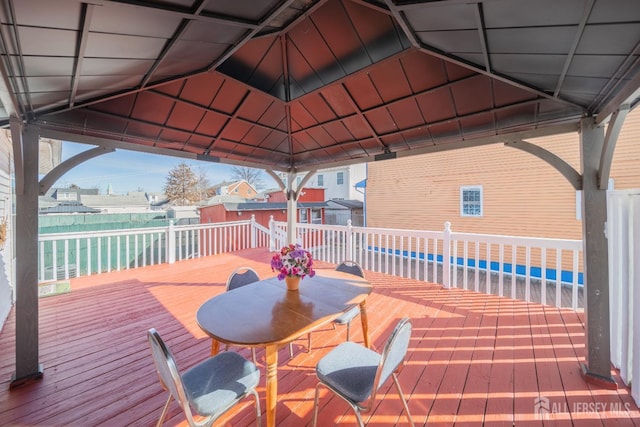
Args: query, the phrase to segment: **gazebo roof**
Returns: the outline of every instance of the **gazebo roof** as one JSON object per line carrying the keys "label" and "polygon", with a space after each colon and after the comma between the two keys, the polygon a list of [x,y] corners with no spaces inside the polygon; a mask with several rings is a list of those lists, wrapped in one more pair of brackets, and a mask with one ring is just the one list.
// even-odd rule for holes
{"label": "gazebo roof", "polygon": [[276,170],[305,170],[577,130],[581,119],[588,115],[603,123],[622,103],[634,107],[640,85],[640,2],[632,0],[486,0],[482,1],[252,0],[83,1],[9,0],[0,7],[2,26],[2,73],[0,121],[6,127],[13,116],[40,127],[42,136]]}

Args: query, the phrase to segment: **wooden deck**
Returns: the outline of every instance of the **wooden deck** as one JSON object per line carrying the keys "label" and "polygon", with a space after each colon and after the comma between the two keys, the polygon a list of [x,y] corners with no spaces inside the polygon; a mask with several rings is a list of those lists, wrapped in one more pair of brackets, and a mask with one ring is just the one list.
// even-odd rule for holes
{"label": "wooden deck", "polygon": [[[571,311],[457,289],[446,290],[437,285],[370,272],[365,276],[375,285],[368,303],[371,340],[378,350],[399,318],[411,316],[414,328],[407,363],[400,377],[416,425],[443,426],[548,426],[629,426],[640,425],[640,414],[626,387],[608,391],[585,383],[579,371],[584,352],[584,315]],[[166,398],[155,373],[146,340],[146,329],[155,327],[171,348],[182,371],[208,355],[211,342],[195,323],[195,313],[201,302],[223,291],[226,278],[236,266],[251,265],[264,277],[271,275],[268,252],[260,249],[71,280],[72,292],[40,299],[40,361],[44,366],[44,379],[10,391],[8,386],[15,367],[15,328],[13,312],[0,333],[0,425],[93,426],[154,426]],[[289,359],[287,348],[280,351],[278,426],[298,426],[310,424],[315,383],[314,366],[318,359],[345,338],[345,329],[326,328],[314,333],[311,353],[305,351],[306,339],[296,342],[294,359]],[[389,382],[382,391],[389,394],[366,419],[370,426],[407,425],[394,387]],[[344,403],[324,393],[321,402],[319,425],[354,425],[355,418]],[[217,424],[239,426],[255,425],[250,398]],[[167,425],[187,425],[175,402],[171,407]],[[361,342],[361,331],[357,322],[353,327],[353,339]],[[260,392],[264,411],[264,365]],[[248,349],[236,349],[249,358]]]}

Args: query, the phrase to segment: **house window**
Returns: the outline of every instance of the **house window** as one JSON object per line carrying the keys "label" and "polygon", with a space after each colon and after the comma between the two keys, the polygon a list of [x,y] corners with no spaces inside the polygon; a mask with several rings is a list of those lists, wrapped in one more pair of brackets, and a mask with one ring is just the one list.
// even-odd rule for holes
{"label": "house window", "polygon": [[460,187],[460,208],[461,216],[466,217],[480,217],[483,215],[482,202],[482,187],[479,186]]}
{"label": "house window", "polygon": [[323,175],[318,175],[317,178],[317,185],[320,187],[324,186],[324,179]]}
{"label": "house window", "polygon": [[344,183],[344,172],[338,172],[337,175],[337,185],[343,185]]}
{"label": "house window", "polygon": [[313,209],[311,212],[312,220],[312,224],[322,224],[322,210],[318,209]]}
{"label": "house window", "polygon": [[300,215],[300,223],[308,223],[307,209],[302,209],[300,211],[299,209]]}

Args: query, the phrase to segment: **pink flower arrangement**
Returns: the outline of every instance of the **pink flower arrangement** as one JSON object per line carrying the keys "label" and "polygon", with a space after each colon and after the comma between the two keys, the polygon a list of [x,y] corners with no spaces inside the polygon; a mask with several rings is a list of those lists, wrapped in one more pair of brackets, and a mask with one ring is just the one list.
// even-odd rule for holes
{"label": "pink flower arrangement", "polygon": [[287,276],[293,277],[297,276],[303,278],[306,276],[312,277],[316,274],[313,268],[313,259],[311,253],[303,248],[298,244],[295,245],[291,244],[290,245],[283,247],[280,252],[274,255],[271,260],[271,265],[272,271],[278,271],[278,280],[282,280]]}

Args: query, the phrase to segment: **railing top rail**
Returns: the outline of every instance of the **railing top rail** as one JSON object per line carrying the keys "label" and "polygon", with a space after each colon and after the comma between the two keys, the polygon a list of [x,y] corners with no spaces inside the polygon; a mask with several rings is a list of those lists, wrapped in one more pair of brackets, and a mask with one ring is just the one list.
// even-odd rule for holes
{"label": "railing top rail", "polygon": [[[110,230],[102,230],[74,232],[48,233],[39,235],[39,241],[47,241],[67,239],[88,238],[133,235],[138,235],[158,233],[163,233],[167,231],[167,226],[160,226],[162,227],[133,228]],[[177,225],[173,227],[177,231],[198,230],[220,228],[233,227],[252,223],[249,220],[220,223],[202,224],[195,224]]]}
{"label": "railing top rail", "polygon": [[467,233],[451,232],[451,240],[460,240],[507,244],[518,246],[534,246],[544,248],[557,248],[571,250],[582,249],[582,240],[558,239],[550,238],[528,237],[519,236],[497,235],[483,234]]}
{"label": "railing top rail", "polygon": [[388,234],[392,234],[405,237],[409,236],[413,237],[417,236],[430,237],[435,238],[442,239],[444,233],[443,231],[421,230],[402,229],[382,228],[358,227],[352,227],[352,231],[355,233],[371,233]]}
{"label": "railing top rail", "polygon": [[167,226],[163,227],[154,227],[130,229],[104,230],[75,232],[69,233],[70,232],[53,233],[39,234],[38,239],[41,241],[45,241],[69,239],[83,238],[102,237],[114,236],[135,235],[162,233],[166,232]]}
{"label": "railing top rail", "polygon": [[251,220],[242,220],[238,221],[235,221],[219,223],[208,223],[200,224],[202,223],[195,224],[175,225],[173,229],[180,230],[191,230],[202,229],[217,228],[233,227],[243,225],[247,225],[251,224]]}

